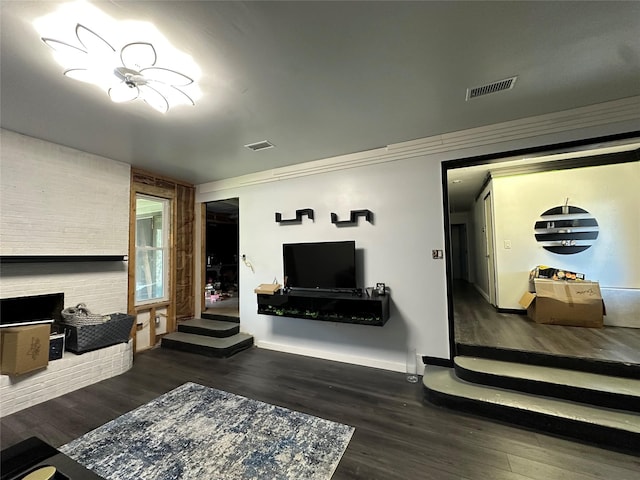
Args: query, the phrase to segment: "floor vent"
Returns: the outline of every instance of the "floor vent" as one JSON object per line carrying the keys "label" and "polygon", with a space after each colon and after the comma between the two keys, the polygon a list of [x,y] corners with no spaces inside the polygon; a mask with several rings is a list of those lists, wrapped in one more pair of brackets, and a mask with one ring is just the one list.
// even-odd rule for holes
{"label": "floor vent", "polygon": [[466,92],[466,101],[478,97],[505,90],[509,90],[513,88],[518,76],[508,78],[485,85],[477,87],[468,88]]}
{"label": "floor vent", "polygon": [[271,148],[273,148],[275,145],[270,142],[266,140],[262,140],[264,141],[261,141],[245,145],[244,146],[254,151],[259,151]]}

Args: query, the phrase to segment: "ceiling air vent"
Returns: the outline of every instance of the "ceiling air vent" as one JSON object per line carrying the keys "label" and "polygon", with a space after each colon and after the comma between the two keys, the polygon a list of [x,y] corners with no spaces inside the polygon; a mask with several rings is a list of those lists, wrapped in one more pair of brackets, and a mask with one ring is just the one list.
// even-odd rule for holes
{"label": "ceiling air vent", "polygon": [[266,140],[262,140],[264,141],[261,141],[245,145],[244,146],[254,151],[259,151],[271,148],[273,148],[275,145],[270,142]]}
{"label": "ceiling air vent", "polygon": [[482,96],[501,91],[506,90],[512,89],[518,77],[512,77],[481,86],[478,87],[468,88],[466,92],[466,101],[477,97]]}

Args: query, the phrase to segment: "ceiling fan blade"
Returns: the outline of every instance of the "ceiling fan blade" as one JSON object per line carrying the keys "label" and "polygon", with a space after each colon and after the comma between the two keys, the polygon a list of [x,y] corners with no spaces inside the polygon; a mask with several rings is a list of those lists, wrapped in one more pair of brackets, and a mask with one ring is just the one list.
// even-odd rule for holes
{"label": "ceiling fan blade", "polygon": [[57,40],[49,38],[43,37],[41,40],[47,45],[54,50],[58,52],[71,54],[76,55],[80,55],[88,53],[84,50],[64,42]]}
{"label": "ceiling fan blade", "polygon": [[91,69],[77,68],[69,69],[64,71],[64,75],[70,78],[80,81],[88,83],[95,84],[96,82],[96,77],[95,73]]}
{"label": "ceiling fan blade", "polygon": [[181,104],[186,104],[190,105],[195,106],[195,103],[191,97],[184,92],[178,88],[167,84],[158,82],[150,81],[151,87],[161,94],[166,99],[170,106]]}
{"label": "ceiling fan blade", "polygon": [[140,71],[147,79],[174,86],[185,86],[193,83],[193,79],[181,73],[170,69],[159,67],[150,67],[148,68],[144,68]]}
{"label": "ceiling fan blade", "polygon": [[140,96],[140,92],[138,87],[131,87],[124,82],[122,82],[108,89],[108,94],[111,100],[116,103],[120,103],[134,100]]}
{"label": "ceiling fan blade", "polygon": [[42,41],[53,50],[54,57],[57,62],[64,67],[69,68],[76,66],[76,67],[85,65],[87,62],[88,55],[86,51],[73,45],[53,39],[43,37]]}
{"label": "ceiling fan blade", "polygon": [[139,71],[143,68],[155,65],[157,58],[157,54],[152,44],[144,42],[137,42],[125,45],[121,50],[120,57],[123,65],[128,68],[134,70]]}
{"label": "ceiling fan blade", "polygon": [[99,58],[105,56],[111,56],[116,50],[103,38],[88,28],[80,24],[76,24],[76,35],[81,44],[84,46],[90,56],[96,56]]}
{"label": "ceiling fan blade", "polygon": [[169,104],[166,98],[159,92],[155,89],[147,85],[139,87],[141,96],[146,103],[156,110],[162,113],[166,113],[169,108]]}

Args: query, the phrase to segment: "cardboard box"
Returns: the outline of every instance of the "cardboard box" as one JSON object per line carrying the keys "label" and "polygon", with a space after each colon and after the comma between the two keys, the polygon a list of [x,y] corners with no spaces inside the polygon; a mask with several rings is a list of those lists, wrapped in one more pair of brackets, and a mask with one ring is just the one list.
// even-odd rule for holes
{"label": "cardboard box", "polygon": [[47,366],[49,361],[49,348],[50,324],[28,326],[6,328],[0,329],[0,370],[2,374],[15,375],[24,373],[39,369]]}
{"label": "cardboard box", "polygon": [[537,323],[599,328],[603,327],[604,306],[598,282],[581,282],[559,281],[544,279],[534,279],[535,293],[525,292],[519,302],[527,311],[528,316]]}
{"label": "cardboard box", "polygon": [[282,285],[278,283],[275,283],[271,284],[263,284],[259,285],[255,290],[254,288],[254,293],[260,294],[264,294],[273,295],[278,291],[280,290],[281,286]]}

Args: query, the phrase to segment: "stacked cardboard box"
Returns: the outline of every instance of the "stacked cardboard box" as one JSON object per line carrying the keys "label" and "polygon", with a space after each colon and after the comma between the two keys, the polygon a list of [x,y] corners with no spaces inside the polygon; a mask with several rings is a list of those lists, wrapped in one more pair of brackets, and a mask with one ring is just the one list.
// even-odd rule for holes
{"label": "stacked cardboard box", "polygon": [[540,277],[541,268],[537,267],[530,274],[530,281],[532,286],[529,291],[524,293],[520,300],[520,305],[527,309],[528,316],[537,323],[601,328],[603,324],[603,318],[605,310],[598,282],[584,280],[583,274],[573,280],[560,280]]}

